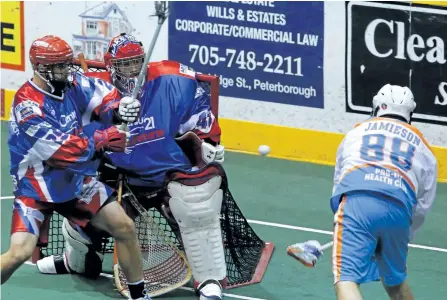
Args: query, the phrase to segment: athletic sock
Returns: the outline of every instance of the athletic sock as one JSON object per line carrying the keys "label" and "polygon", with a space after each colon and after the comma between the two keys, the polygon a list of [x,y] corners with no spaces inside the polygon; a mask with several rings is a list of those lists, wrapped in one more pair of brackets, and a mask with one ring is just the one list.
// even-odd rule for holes
{"label": "athletic sock", "polygon": [[131,299],[136,299],[143,298],[144,296],[144,280],[140,280],[140,281],[132,283],[128,283],[129,292],[130,292]]}

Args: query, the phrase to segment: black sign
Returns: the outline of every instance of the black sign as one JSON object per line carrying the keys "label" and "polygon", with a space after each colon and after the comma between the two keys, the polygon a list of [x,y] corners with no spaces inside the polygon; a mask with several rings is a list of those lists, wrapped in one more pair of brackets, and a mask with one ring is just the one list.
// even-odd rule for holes
{"label": "black sign", "polygon": [[414,117],[415,121],[447,125],[447,9],[439,7],[417,6],[406,4],[395,4],[371,2],[348,2],[347,7],[346,92],[347,106],[347,112],[370,113],[373,97],[383,85],[388,84],[408,86],[413,92],[417,105]]}
{"label": "black sign", "polygon": [[9,40],[10,43],[13,39],[15,37],[11,34],[6,33],[7,29],[14,29],[14,24],[1,22],[0,29],[1,27],[1,51],[4,51],[15,52],[15,48],[14,46],[10,46],[5,43],[5,41]]}

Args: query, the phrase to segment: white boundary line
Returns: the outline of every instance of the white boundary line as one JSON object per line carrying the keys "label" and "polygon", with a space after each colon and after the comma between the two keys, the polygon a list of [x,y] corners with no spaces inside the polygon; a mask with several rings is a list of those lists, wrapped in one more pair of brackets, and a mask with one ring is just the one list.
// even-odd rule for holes
{"label": "white boundary line", "polygon": [[[247,220],[249,223],[261,225],[265,226],[281,228],[301,231],[318,233],[320,234],[331,235],[334,233],[331,231],[329,231],[297,226],[283,224],[277,223],[267,222],[256,220]],[[427,246],[415,244],[409,244],[409,247],[439,252],[442,252],[447,253],[447,249],[443,248]],[[14,199],[14,196],[2,196],[1,195],[0,200]],[[253,299],[257,299],[255,298],[250,298]],[[242,298],[240,299],[244,299],[246,298]]]}
{"label": "white boundary line", "polygon": [[[256,298],[239,295],[233,294],[223,293],[224,296],[236,299],[251,300],[268,300],[266,299],[260,298]],[[100,276],[111,279],[113,279],[114,276],[112,274],[102,273],[101,272]],[[178,289],[194,292],[194,289],[189,287],[181,287]],[[35,266],[35,264],[29,261],[26,261],[25,263],[26,265]]]}

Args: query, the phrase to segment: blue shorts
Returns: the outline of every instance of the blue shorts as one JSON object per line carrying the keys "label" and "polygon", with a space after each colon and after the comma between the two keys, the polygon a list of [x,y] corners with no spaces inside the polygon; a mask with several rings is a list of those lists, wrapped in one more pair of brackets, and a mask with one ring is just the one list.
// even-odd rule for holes
{"label": "blue shorts", "polygon": [[406,278],[406,263],[410,233],[411,218],[406,211],[405,207],[397,201],[382,194],[367,192],[345,194],[334,217],[333,255],[332,260],[334,279],[334,283],[341,281],[351,281],[359,284],[382,279],[387,286],[393,286],[402,283]]}

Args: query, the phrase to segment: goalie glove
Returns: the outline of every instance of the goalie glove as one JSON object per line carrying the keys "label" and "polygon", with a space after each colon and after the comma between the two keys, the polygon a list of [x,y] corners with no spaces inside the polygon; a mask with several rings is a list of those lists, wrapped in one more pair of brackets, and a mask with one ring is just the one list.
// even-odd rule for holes
{"label": "goalie glove", "polygon": [[214,146],[206,142],[202,142],[201,148],[202,152],[202,158],[205,162],[207,164],[212,162],[216,162],[222,164],[224,161],[225,148],[221,145]]}
{"label": "goalie glove", "polygon": [[122,120],[126,122],[131,123],[135,122],[138,118],[140,111],[141,104],[138,100],[128,96],[124,96],[120,101],[118,109],[119,116]]}

